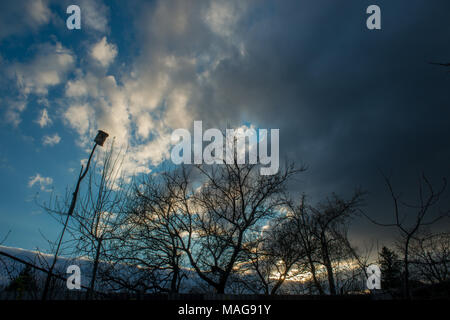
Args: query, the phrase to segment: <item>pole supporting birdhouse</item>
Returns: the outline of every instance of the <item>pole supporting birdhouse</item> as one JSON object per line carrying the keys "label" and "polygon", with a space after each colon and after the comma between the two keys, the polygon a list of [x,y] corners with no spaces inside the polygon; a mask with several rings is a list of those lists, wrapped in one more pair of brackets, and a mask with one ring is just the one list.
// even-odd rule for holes
{"label": "pole supporting birdhouse", "polygon": [[67,215],[62,232],[59,239],[54,256],[53,261],[48,272],[42,296],[42,300],[46,300],[50,288],[50,284],[54,267],[55,267],[58,257],[59,252],[65,232],[67,228],[70,216],[73,214],[76,204],[78,194],[81,182],[88,172],[91,160],[98,144],[102,147],[109,134],[99,129],[97,135],[94,140],[95,143],[91,152],[88,160],[86,165],[86,169],[82,164],[79,177],[74,191],[72,197],[72,199]]}

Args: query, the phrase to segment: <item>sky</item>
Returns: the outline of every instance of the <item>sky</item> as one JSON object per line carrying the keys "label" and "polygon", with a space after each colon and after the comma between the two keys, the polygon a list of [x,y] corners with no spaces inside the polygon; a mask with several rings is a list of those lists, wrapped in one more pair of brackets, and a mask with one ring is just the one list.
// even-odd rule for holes
{"label": "sky", "polygon": [[[280,163],[286,159],[307,165],[308,169],[289,186],[293,195],[305,193],[314,203],[334,192],[347,197],[357,186],[367,190],[365,213],[382,222],[392,221],[392,205],[381,173],[389,174],[396,190],[407,199],[416,199],[418,175],[424,172],[437,189],[444,177],[450,177],[450,75],[445,68],[428,62],[450,62],[450,25],[448,21],[449,1],[322,0],[318,1],[184,1],[92,1],[17,0],[0,2],[0,240],[11,231],[4,245],[33,249],[48,249],[45,238],[54,239],[58,234],[58,225],[40,206],[54,194],[62,195],[74,185],[81,164],[88,157],[97,129],[104,129],[119,143],[129,147],[125,168],[131,174],[150,174],[170,158],[171,134],[177,127],[192,130],[194,120],[202,120],[204,128],[224,128],[251,125],[257,128],[280,129]],[[389,230],[375,226],[364,218],[358,218],[351,230],[352,236],[360,243],[389,243],[394,237]],[[70,30],[66,28],[67,6],[77,4],[81,10],[81,30]],[[366,8],[374,3],[381,8],[381,30],[368,30]],[[446,191],[440,204],[442,210],[450,208],[450,190]],[[448,222],[437,226],[448,229]]]}

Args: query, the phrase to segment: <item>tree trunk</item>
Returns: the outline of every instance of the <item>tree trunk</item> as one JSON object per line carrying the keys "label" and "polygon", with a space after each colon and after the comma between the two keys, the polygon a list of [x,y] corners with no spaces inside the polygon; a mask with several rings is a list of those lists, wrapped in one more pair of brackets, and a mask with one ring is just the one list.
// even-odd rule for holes
{"label": "tree trunk", "polygon": [[410,299],[411,297],[410,291],[409,276],[409,246],[410,238],[408,237],[406,241],[405,247],[404,262],[404,295],[405,299]]}
{"label": "tree trunk", "polygon": [[325,244],[322,243],[322,251],[324,262],[327,272],[330,294],[332,295],[336,295],[336,288],[334,278],[333,270],[329,256],[329,254]]}
{"label": "tree trunk", "polygon": [[277,291],[281,286],[283,283],[286,277],[286,275],[283,275],[281,279],[278,280],[272,289],[270,293],[271,295],[275,295]]}
{"label": "tree trunk", "polygon": [[100,252],[101,250],[101,245],[102,241],[101,240],[97,243],[96,254],[93,267],[92,275],[89,289],[88,290],[86,295],[86,299],[89,300],[92,298],[92,292],[93,294],[96,279],[97,271],[99,263]]}
{"label": "tree trunk", "polygon": [[178,266],[175,266],[174,268],[172,277],[171,282],[171,287],[170,292],[173,293],[174,293],[178,292],[178,288],[177,283],[178,282],[179,270]]}
{"label": "tree trunk", "polygon": [[215,287],[217,295],[218,294],[224,294],[226,281],[220,281],[220,283]]}
{"label": "tree trunk", "polygon": [[317,278],[316,274],[316,270],[313,260],[312,262],[312,258],[308,256],[308,258],[313,279],[313,281],[316,287],[319,292],[320,295],[324,295],[324,292],[322,287],[320,283]]}

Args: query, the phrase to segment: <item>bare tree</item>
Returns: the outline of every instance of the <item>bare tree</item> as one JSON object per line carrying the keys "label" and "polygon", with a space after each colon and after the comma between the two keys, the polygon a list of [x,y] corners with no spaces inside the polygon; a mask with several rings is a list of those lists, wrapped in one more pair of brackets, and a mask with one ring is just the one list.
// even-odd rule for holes
{"label": "bare tree", "polygon": [[229,278],[241,262],[245,262],[245,252],[250,246],[254,245],[257,235],[261,232],[264,222],[271,217],[275,216],[279,208],[285,201],[283,195],[288,179],[294,174],[305,169],[296,170],[293,166],[288,166],[283,170],[274,175],[267,176],[259,175],[258,165],[246,164],[238,164],[235,156],[234,163],[208,166],[196,166],[199,184],[198,188],[189,190],[189,196],[183,199],[183,204],[180,208],[182,220],[179,221],[180,232],[178,234],[180,244],[187,257],[190,264],[200,278],[210,285],[218,293],[224,293]]}
{"label": "bare tree", "polygon": [[314,229],[315,227],[314,217],[310,213],[306,205],[306,197],[303,195],[299,204],[294,204],[289,201],[289,207],[290,211],[287,217],[295,227],[296,240],[302,247],[306,257],[307,268],[311,275],[313,284],[320,295],[325,294],[317,273],[318,261],[317,257],[320,244],[315,235]]}
{"label": "bare tree", "polygon": [[179,170],[165,172],[143,178],[135,188],[133,196],[129,200],[127,221],[126,225],[130,226],[126,235],[120,243],[123,252],[121,260],[136,266],[148,274],[146,281],[142,281],[141,285],[147,290],[154,290],[175,293],[179,291],[182,280],[185,276],[182,267],[183,252],[180,247],[179,208],[187,200],[188,188],[190,187],[189,174],[184,167]]}
{"label": "bare tree", "polygon": [[[7,276],[11,281],[13,277],[13,271],[10,267],[7,262],[5,262],[3,258],[4,256],[2,251],[0,251],[0,265],[4,266],[0,269],[4,270],[1,272],[0,276],[4,277]],[[11,231],[7,231],[9,232],[4,236],[0,242],[0,247],[6,241]]]}
{"label": "bare tree", "polygon": [[423,279],[430,283],[437,284],[448,282],[450,279],[450,234],[446,233],[432,234],[428,233],[414,238],[411,242],[410,256],[411,255],[410,260],[415,269]]}
{"label": "bare tree", "polygon": [[297,241],[296,226],[284,216],[276,220],[274,223],[266,225],[267,228],[263,230],[257,246],[252,247],[248,254],[250,271],[256,274],[259,285],[256,291],[262,290],[265,294],[275,295],[285,281],[293,278],[304,272],[304,259],[306,255],[303,246]]}
{"label": "bare tree", "polygon": [[296,228],[297,241],[302,245],[308,269],[311,274],[312,280],[320,294],[324,294],[325,292],[318,277],[318,268],[324,268],[327,276],[329,292],[333,295],[337,294],[337,288],[335,272],[335,265],[342,261],[346,264],[357,256],[356,251],[351,245],[347,235],[348,223],[358,211],[359,207],[363,204],[363,197],[365,193],[360,190],[356,190],[353,196],[348,201],[334,194],[329,198],[315,206],[306,205],[304,195],[299,205],[289,204],[290,212],[289,216]]}
{"label": "bare tree", "polygon": [[[425,226],[430,226],[448,215],[450,211],[440,211],[436,214],[431,211],[438,203],[446,188],[447,183],[444,177],[443,183],[440,189],[436,190],[424,174],[419,179],[418,187],[419,189],[417,202],[413,204],[401,201],[399,194],[395,193],[389,177],[383,176],[393,202],[394,212],[394,223],[380,223],[365,215],[375,224],[386,227],[393,227],[397,229],[401,237],[400,244],[403,256],[403,266],[404,270],[403,277],[403,285],[404,297],[408,299],[411,298],[410,285],[410,246],[412,242]],[[402,215],[400,211],[403,206],[408,212],[408,221],[406,221],[406,215]]]}

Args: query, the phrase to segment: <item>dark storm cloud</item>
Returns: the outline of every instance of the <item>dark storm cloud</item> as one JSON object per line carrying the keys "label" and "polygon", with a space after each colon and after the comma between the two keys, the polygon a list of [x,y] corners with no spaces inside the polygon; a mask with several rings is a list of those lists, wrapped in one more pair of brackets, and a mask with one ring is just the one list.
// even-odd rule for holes
{"label": "dark storm cloud", "polygon": [[443,176],[450,177],[450,118],[448,89],[450,78],[444,69],[428,64],[429,61],[450,61],[450,46],[447,40],[450,33],[448,15],[450,4],[444,1],[427,2],[421,1],[406,2],[376,1],[382,12],[382,31],[367,31],[365,9],[372,3],[361,1],[338,2],[334,1],[285,1],[267,4],[264,10],[257,6],[250,8],[246,22],[238,30],[245,43],[247,53],[244,57],[237,54],[221,61],[212,74],[198,113],[216,123],[247,121],[263,128],[281,128],[280,152],[290,159],[305,162],[310,168],[297,188],[318,199],[333,191],[345,195],[357,185],[369,191],[367,213],[382,219],[389,219],[392,211],[380,171],[391,174],[395,186],[406,195],[416,195],[418,174],[423,171],[438,185]]}

